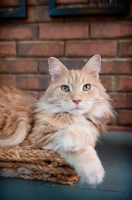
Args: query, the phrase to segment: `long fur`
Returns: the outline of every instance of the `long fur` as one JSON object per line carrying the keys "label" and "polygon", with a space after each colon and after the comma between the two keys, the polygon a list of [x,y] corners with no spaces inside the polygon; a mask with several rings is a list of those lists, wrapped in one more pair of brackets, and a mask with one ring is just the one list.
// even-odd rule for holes
{"label": "long fur", "polygon": [[33,119],[32,115],[33,109],[35,106],[36,100],[31,97],[25,93],[21,91],[11,87],[4,87],[0,89],[0,147],[7,147],[17,145],[21,143],[26,137],[31,129],[33,123]]}
{"label": "long fur", "polygon": [[[63,64],[55,58],[49,58],[49,67],[52,81],[45,94],[38,102],[19,90],[4,87],[0,92],[0,147],[19,146],[26,148],[32,148],[49,149],[58,152],[67,162],[73,166],[78,174],[80,174],[82,180],[90,184],[98,184],[104,179],[105,172],[96,152],[92,147],[97,142],[99,135],[99,126],[101,128],[101,121],[105,119],[106,115],[111,116],[113,115],[109,97],[106,92],[99,79],[100,64],[101,60],[99,55],[94,55],[82,70],[72,70],[68,71]],[[21,171],[20,169],[16,172],[5,168],[1,174],[5,176],[14,176]],[[70,91],[66,92],[62,91],[61,86],[63,85],[67,85]],[[91,88],[87,91],[82,90],[85,84],[90,84]],[[30,173],[28,170],[24,169],[26,173]],[[80,103],[76,104],[76,99]],[[101,130],[105,129],[104,125]]]}

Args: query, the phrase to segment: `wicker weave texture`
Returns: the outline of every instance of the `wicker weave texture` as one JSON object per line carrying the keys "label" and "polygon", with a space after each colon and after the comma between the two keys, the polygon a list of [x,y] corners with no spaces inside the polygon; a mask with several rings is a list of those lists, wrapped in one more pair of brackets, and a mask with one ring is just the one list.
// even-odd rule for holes
{"label": "wicker weave texture", "polygon": [[58,182],[63,184],[67,184],[71,185],[75,183],[79,180],[79,176],[77,175],[72,167],[65,162],[65,160],[60,157],[60,155],[52,151],[47,150],[33,149],[13,148],[4,148],[0,149],[0,167],[3,168],[7,168],[12,169],[18,171],[18,169],[25,167],[26,169],[30,170],[30,174],[21,173],[16,175],[16,177],[20,178],[29,179],[37,179],[47,181]]}

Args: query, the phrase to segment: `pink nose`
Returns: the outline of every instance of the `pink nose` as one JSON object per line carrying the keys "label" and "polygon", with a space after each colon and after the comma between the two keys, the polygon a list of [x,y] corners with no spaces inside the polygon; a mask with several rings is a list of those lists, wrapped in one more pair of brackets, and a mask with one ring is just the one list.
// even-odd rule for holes
{"label": "pink nose", "polygon": [[81,100],[80,100],[73,100],[74,103],[78,105],[80,101],[81,103]]}

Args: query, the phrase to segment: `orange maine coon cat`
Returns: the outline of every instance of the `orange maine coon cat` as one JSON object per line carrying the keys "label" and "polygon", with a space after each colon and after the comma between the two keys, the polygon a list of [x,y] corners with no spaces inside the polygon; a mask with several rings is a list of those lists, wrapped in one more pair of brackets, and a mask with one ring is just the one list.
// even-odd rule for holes
{"label": "orange maine coon cat", "polygon": [[[41,99],[37,101],[23,92],[13,88],[4,88],[0,90],[0,147],[11,147],[16,146],[26,148],[36,148],[53,150],[59,153],[69,164],[75,168],[76,172],[80,175],[82,180],[90,184],[98,184],[104,179],[105,172],[96,152],[93,147],[97,141],[99,136],[99,132],[98,128],[100,125],[100,121],[104,119],[107,115],[112,117],[112,108],[110,104],[110,99],[99,79],[99,75],[101,63],[101,59],[100,55],[96,55],[91,58],[81,70],[69,70],[57,59],[53,57],[49,57],[49,70],[51,77],[51,84]],[[1,170],[1,175],[8,176],[15,176],[18,172],[5,168]]]}

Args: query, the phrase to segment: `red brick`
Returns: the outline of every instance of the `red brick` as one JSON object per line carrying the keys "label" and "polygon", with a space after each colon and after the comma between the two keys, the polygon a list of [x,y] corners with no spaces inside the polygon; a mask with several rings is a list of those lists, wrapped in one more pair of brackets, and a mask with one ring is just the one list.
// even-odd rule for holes
{"label": "red brick", "polygon": [[82,3],[80,4],[84,3],[87,3],[89,1],[85,0],[56,0],[56,4],[75,4]]}
{"label": "red brick", "polygon": [[63,56],[64,54],[64,43],[62,42],[21,42],[23,43],[18,43],[18,55],[21,56],[39,56],[37,57],[46,56]]}
{"label": "red brick", "polygon": [[73,23],[75,24],[48,24],[40,25],[40,33],[39,35],[40,39],[55,39],[53,40],[58,39],[75,39],[80,38],[85,39],[83,38],[88,38],[88,24],[77,24]]}
{"label": "red brick", "polygon": [[102,56],[115,56],[116,54],[116,42],[114,41],[68,41],[66,45],[66,55],[69,56],[78,56],[82,57],[89,56],[93,56],[95,54],[100,54]]}
{"label": "red brick", "polygon": [[45,91],[48,87],[49,86],[51,81],[49,76],[46,75],[44,76],[45,75],[39,77],[39,89]]}
{"label": "red brick", "polygon": [[104,87],[107,91],[113,91],[114,89],[114,81],[113,77],[100,77],[101,82]]}
{"label": "red brick", "polygon": [[119,117],[118,118],[117,124],[124,125],[132,125],[132,110],[119,110],[118,113]]}
{"label": "red brick", "polygon": [[[19,5],[19,0],[0,0],[0,6],[3,7],[15,7]],[[37,5],[38,4],[38,0],[27,0],[27,4],[30,5]]]}
{"label": "red brick", "polygon": [[19,5],[19,0],[5,0],[7,1],[3,0],[0,0],[0,7],[14,7]]}
{"label": "red brick", "polygon": [[[78,69],[82,69],[86,63],[87,61],[87,59],[81,59],[75,58],[69,59],[65,59],[61,58],[63,59],[59,59],[69,70],[76,69],[74,70]],[[49,70],[48,65],[48,60],[46,59],[42,59],[41,61],[40,59],[38,66],[39,64],[38,68],[39,66],[39,73],[45,74],[49,73],[48,68]]]}
{"label": "red brick", "polygon": [[37,5],[38,4],[38,0],[27,0],[27,4],[30,5]]}
{"label": "red brick", "polygon": [[39,99],[43,96],[45,92],[41,91],[39,92],[38,93],[38,99]]}
{"label": "red brick", "polygon": [[20,40],[18,39],[35,39],[37,36],[37,27],[33,26],[15,26],[17,25],[13,26],[15,25],[10,26],[6,25],[7,26],[1,26],[0,29],[0,39],[11,40],[16,39]]}
{"label": "red brick", "polygon": [[61,17],[56,17],[54,18],[49,16],[48,7],[49,6],[38,6],[37,8],[36,6],[35,13],[35,18],[37,22],[63,22],[63,18]]}
{"label": "red brick", "polygon": [[7,42],[1,42],[0,45],[0,56],[4,57],[5,56],[15,56],[16,54],[16,43],[15,42],[11,42],[5,43]]}
{"label": "red brick", "polygon": [[7,76],[3,75],[5,76],[0,76],[0,87],[5,86],[12,86],[16,87],[16,77],[14,76]]}
{"label": "red brick", "polygon": [[2,60],[0,62],[0,73],[6,73],[7,72],[8,74],[8,70],[6,65],[6,61]]}
{"label": "red brick", "polygon": [[85,65],[87,63],[88,59],[72,58],[68,59],[66,58],[64,59],[59,59],[69,70],[73,70],[73,69],[77,70],[78,69],[82,69]]}
{"label": "red brick", "polygon": [[22,20],[18,20],[23,23],[23,22],[26,23],[31,22],[35,22],[36,21],[35,14],[35,10],[37,10],[33,7],[28,7],[27,12],[27,18]]}
{"label": "red brick", "polygon": [[48,5],[48,0],[38,0],[40,5],[42,4],[43,5]]}
{"label": "red brick", "polygon": [[38,63],[38,65],[39,73],[41,74],[45,73],[44,74],[48,73],[49,74],[48,60],[49,59],[42,59],[44,60],[40,60]]}
{"label": "red brick", "polygon": [[27,77],[23,76],[25,77],[17,77],[17,87],[21,89],[30,90],[35,90],[39,89],[39,79],[36,77]]}
{"label": "red brick", "polygon": [[21,89],[28,90],[41,90],[45,91],[49,85],[50,81],[49,77],[47,76],[18,76],[17,79],[17,87]]}
{"label": "red brick", "polygon": [[132,127],[130,126],[131,127],[127,126],[123,126],[119,125],[121,126],[110,126],[108,127],[108,131],[112,131],[125,132],[132,132]]}
{"label": "red brick", "polygon": [[26,23],[31,22],[35,22],[36,21],[35,14],[35,8],[33,7],[28,7],[27,12],[27,18],[22,20],[18,20],[23,23],[23,22]]}
{"label": "red brick", "polygon": [[120,91],[131,92],[132,90],[132,77],[126,76],[122,77],[124,76],[120,77],[117,77],[117,84],[116,82],[117,87],[117,91],[122,92]]}
{"label": "red brick", "polygon": [[124,42],[119,42],[118,47],[118,55],[121,57],[127,56],[125,57],[130,56],[132,56],[132,41],[126,41]]}
{"label": "red brick", "polygon": [[23,91],[25,92],[29,95],[36,99],[38,99],[38,92],[36,91]]}
{"label": "red brick", "polygon": [[117,60],[113,61],[102,61],[101,69],[101,73],[106,74],[132,74],[132,60],[128,60],[126,61],[122,60],[118,61],[120,60]]}
{"label": "red brick", "polygon": [[132,95],[130,94],[122,94],[116,93],[118,94],[111,94],[110,96],[113,101],[112,106],[113,104],[113,107],[117,109],[118,107],[118,109],[121,108],[128,108],[126,109],[131,108],[132,108]]}
{"label": "red brick", "polygon": [[27,73],[25,74],[30,73],[37,73],[38,71],[37,61],[31,60],[0,60],[0,73]]}
{"label": "red brick", "polygon": [[91,25],[90,34],[91,38],[111,38],[132,37],[132,22],[106,22],[108,23],[103,22],[99,22],[97,23],[92,23]]}

